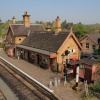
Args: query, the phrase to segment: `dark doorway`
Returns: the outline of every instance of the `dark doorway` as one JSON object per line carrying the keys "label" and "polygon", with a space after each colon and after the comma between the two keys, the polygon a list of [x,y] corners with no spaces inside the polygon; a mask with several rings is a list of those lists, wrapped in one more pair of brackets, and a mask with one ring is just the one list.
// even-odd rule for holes
{"label": "dark doorway", "polygon": [[31,63],[33,63],[33,61],[32,57],[31,52],[28,52],[28,61]]}
{"label": "dark doorway", "polygon": [[13,50],[14,58],[15,56],[15,47]]}
{"label": "dark doorway", "polygon": [[55,58],[51,58],[50,61],[50,65],[51,71],[56,72],[58,72],[58,66],[57,59]]}
{"label": "dark doorway", "polygon": [[38,53],[37,56],[37,64],[39,64],[40,58]]}
{"label": "dark doorway", "polygon": [[91,84],[91,80],[92,70],[91,69],[85,68],[85,75],[84,80],[87,80],[88,85],[90,82]]}
{"label": "dark doorway", "polygon": [[21,49],[21,55],[20,56],[22,60],[23,58],[23,51]]}

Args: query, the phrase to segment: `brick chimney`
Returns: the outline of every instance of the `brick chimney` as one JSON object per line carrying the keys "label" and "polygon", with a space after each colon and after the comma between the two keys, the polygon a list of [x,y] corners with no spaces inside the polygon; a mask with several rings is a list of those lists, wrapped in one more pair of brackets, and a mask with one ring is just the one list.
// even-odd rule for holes
{"label": "brick chimney", "polygon": [[61,28],[60,19],[58,15],[57,18],[55,20],[55,33],[59,33],[61,30]]}
{"label": "brick chimney", "polygon": [[15,24],[16,22],[16,18],[13,16],[12,20],[12,24]]}
{"label": "brick chimney", "polygon": [[28,12],[24,12],[23,18],[23,22],[25,26],[26,27],[30,27],[30,15],[28,15]]}

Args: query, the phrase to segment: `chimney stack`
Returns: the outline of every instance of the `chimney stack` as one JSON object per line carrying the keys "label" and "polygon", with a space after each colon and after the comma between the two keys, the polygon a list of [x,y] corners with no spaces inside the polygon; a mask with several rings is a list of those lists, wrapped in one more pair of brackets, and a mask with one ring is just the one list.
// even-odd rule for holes
{"label": "chimney stack", "polygon": [[15,24],[16,22],[16,18],[13,16],[12,20],[12,24]]}
{"label": "chimney stack", "polygon": [[26,27],[30,27],[30,15],[28,15],[28,12],[24,12],[23,18],[23,22],[25,26]]}
{"label": "chimney stack", "polygon": [[60,19],[58,15],[57,18],[55,20],[55,33],[59,33],[61,30],[61,28]]}

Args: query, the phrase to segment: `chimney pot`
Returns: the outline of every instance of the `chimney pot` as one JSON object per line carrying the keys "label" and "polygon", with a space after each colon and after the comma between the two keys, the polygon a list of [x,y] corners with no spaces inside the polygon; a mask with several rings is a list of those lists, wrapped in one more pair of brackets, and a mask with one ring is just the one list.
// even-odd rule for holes
{"label": "chimney pot", "polygon": [[24,15],[27,15],[29,13],[26,11],[25,10]]}
{"label": "chimney pot", "polygon": [[59,18],[59,16],[56,17]]}
{"label": "chimney pot", "polygon": [[14,25],[16,23],[16,19],[13,15],[12,22]]}

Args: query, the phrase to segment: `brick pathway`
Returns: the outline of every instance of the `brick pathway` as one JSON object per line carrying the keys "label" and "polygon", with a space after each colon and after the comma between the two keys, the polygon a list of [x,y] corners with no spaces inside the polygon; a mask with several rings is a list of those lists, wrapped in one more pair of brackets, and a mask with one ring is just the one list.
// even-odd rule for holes
{"label": "brick pathway", "polygon": [[[12,58],[7,56],[3,50],[4,49],[0,49],[0,56],[2,57],[17,67],[28,74],[29,75],[41,83],[48,87],[49,81],[54,81],[54,77],[59,77],[61,78],[62,76],[59,72],[59,74],[51,72],[49,69],[45,70],[39,67],[27,62],[28,61],[21,60],[20,58],[20,60]],[[80,96],[78,95],[80,94],[78,91],[78,93],[75,91],[71,89],[71,85],[69,81],[66,86],[63,85],[64,81],[62,80],[61,79],[61,84],[58,86],[54,86],[50,89],[54,90],[55,95],[56,94],[61,98],[63,99],[61,100],[82,100]],[[81,86],[83,84],[82,82]]]}

